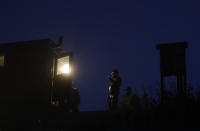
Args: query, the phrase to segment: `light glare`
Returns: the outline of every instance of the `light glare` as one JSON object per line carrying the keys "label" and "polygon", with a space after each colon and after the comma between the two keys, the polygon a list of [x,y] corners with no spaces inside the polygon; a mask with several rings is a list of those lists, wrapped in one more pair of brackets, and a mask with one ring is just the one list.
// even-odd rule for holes
{"label": "light glare", "polygon": [[61,69],[61,72],[65,74],[71,73],[70,72],[69,64],[64,64]]}

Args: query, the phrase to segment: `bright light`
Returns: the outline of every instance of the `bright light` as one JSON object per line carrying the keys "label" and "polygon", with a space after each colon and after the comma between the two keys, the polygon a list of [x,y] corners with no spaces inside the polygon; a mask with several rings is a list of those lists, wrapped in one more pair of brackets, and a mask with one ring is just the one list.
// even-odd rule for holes
{"label": "bright light", "polygon": [[69,64],[64,64],[61,69],[61,72],[65,74],[66,74],[70,73],[70,69]]}
{"label": "bright light", "polygon": [[69,74],[73,71],[71,71],[70,61],[70,57],[68,56],[63,56],[65,57],[58,58],[57,61],[57,75],[68,74]]}

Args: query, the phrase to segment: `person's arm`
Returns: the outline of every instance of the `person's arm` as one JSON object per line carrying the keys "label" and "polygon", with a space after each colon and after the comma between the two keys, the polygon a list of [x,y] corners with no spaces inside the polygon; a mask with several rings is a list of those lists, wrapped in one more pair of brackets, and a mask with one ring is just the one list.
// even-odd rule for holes
{"label": "person's arm", "polygon": [[112,82],[116,81],[110,76],[107,78]]}
{"label": "person's arm", "polygon": [[119,77],[115,80],[116,82],[116,84],[119,88],[121,85],[121,83],[122,81],[120,77]]}

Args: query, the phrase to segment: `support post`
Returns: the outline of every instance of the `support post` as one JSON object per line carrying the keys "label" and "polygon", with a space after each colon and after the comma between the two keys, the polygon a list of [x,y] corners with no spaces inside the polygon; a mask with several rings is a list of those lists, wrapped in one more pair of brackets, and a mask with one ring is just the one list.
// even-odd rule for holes
{"label": "support post", "polygon": [[161,104],[163,104],[164,94],[164,76],[165,75],[161,74],[161,92],[160,96]]}

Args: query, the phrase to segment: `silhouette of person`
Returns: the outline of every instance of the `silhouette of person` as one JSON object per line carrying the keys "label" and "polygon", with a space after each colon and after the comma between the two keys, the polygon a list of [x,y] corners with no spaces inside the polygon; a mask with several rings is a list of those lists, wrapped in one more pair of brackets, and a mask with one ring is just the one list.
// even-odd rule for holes
{"label": "silhouette of person", "polygon": [[134,98],[134,94],[131,92],[131,88],[128,86],[124,89],[125,93],[122,99],[122,103],[120,107],[120,109],[122,117],[122,124],[126,127],[131,127],[129,126],[133,123],[132,114],[134,108],[133,104],[134,100],[133,102]]}
{"label": "silhouette of person", "polygon": [[118,98],[120,93],[121,79],[119,76],[119,73],[117,69],[114,69],[111,74],[111,76],[109,76],[109,82],[110,80],[109,89],[108,102],[110,112],[111,111],[115,111],[118,107]]}
{"label": "silhouette of person", "polygon": [[125,110],[131,110],[133,107],[133,100],[134,96],[132,92],[131,93],[131,89],[128,85],[124,90],[125,91],[125,95],[123,96],[121,108]]}
{"label": "silhouette of person", "polygon": [[72,111],[73,112],[79,112],[78,105],[79,107],[80,101],[80,96],[79,92],[77,88],[73,88],[72,92],[71,93],[70,100],[69,104]]}
{"label": "silhouette of person", "polygon": [[128,85],[124,90],[125,90],[125,95],[123,97],[121,107],[122,118],[125,126],[130,127],[137,126],[139,122],[139,118],[140,112],[139,112],[141,107],[140,100],[137,94],[136,88],[133,93],[131,89]]}

